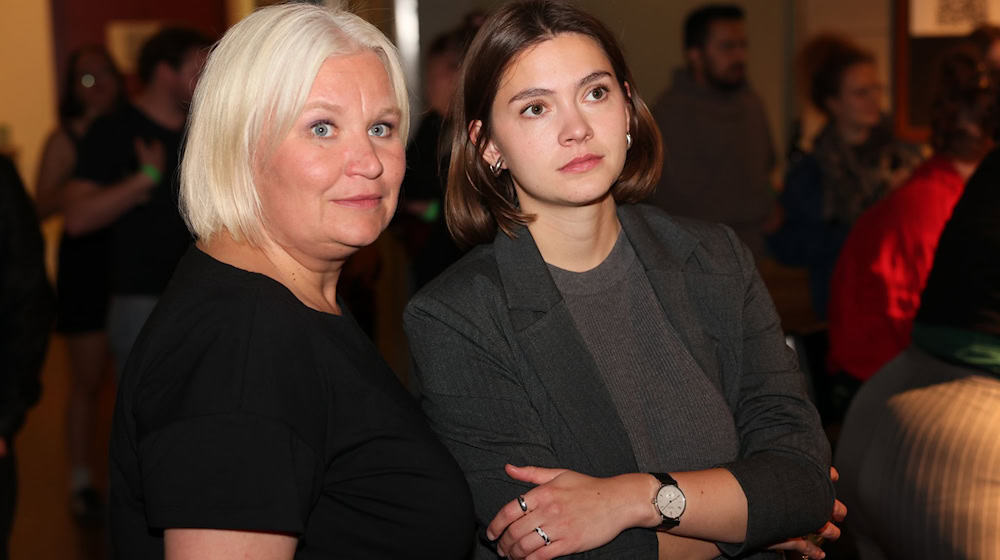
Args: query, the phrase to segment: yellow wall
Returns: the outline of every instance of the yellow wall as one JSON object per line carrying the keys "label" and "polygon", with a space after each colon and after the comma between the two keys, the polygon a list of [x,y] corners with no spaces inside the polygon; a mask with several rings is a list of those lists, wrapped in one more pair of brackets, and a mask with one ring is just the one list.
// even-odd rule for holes
{"label": "yellow wall", "polygon": [[10,147],[15,150],[18,167],[29,189],[33,192],[39,157],[46,137],[56,123],[56,87],[54,73],[49,1],[0,0],[0,63],[0,126],[8,129]]}

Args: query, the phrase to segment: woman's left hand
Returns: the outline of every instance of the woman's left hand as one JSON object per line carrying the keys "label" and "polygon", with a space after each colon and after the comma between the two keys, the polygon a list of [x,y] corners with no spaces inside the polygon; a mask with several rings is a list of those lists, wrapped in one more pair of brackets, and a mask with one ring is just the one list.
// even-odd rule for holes
{"label": "woman's left hand", "polygon": [[542,560],[597,548],[609,542],[625,529],[636,526],[655,526],[659,519],[649,499],[655,491],[656,481],[648,475],[630,474],[607,478],[596,478],[568,470],[537,467],[518,467],[506,465],[506,473],[514,479],[539,485],[523,495],[524,512],[517,498],[503,506],[487,528],[487,536],[492,540],[500,539],[497,545],[499,555],[517,559]]}

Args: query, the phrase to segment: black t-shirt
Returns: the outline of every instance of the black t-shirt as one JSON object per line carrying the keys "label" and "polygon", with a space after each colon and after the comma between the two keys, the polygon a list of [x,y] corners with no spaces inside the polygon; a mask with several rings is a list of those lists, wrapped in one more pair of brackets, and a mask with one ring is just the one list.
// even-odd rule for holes
{"label": "black t-shirt", "polygon": [[300,538],[295,558],[465,558],[471,548],[474,529],[471,497],[460,468],[431,432],[417,406],[349,315],[336,316],[309,309],[273,279],[226,265],[192,247],[179,264],[174,277],[139,337],[124,371],[115,410],[111,448],[111,523],[116,559],[163,558],[162,529],[178,527],[288,532]]}
{"label": "black t-shirt", "polygon": [[178,211],[178,163],[183,131],[164,128],[133,105],[126,105],[113,113],[95,121],[80,144],[75,177],[108,186],[138,171],[139,163],[135,151],[135,138],[160,142],[164,148],[166,158],[161,181],[153,190],[150,199],[126,212],[112,225],[111,274],[111,291],[116,294],[143,295],[158,295],[163,292],[178,261],[193,240]]}

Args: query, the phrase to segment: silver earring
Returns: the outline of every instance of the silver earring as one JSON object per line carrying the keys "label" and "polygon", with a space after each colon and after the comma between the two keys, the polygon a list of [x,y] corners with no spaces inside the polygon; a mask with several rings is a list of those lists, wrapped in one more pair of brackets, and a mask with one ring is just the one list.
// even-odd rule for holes
{"label": "silver earring", "polygon": [[632,144],[632,139],[631,134],[627,132],[625,136],[626,138],[627,150],[631,148]]}
{"label": "silver earring", "polygon": [[502,170],[503,158],[499,157],[494,163],[490,165],[490,170],[494,176],[499,176]]}

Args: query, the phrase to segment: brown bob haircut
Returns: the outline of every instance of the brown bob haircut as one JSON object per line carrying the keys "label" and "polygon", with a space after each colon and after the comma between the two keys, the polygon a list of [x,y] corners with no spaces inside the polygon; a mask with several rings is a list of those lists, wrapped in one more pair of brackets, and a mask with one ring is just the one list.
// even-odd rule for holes
{"label": "brown bob haircut", "polygon": [[[632,140],[622,172],[610,191],[617,203],[636,203],[652,193],[661,172],[663,151],[660,133],[650,112],[639,93],[620,47],[611,32],[596,18],[565,2],[553,0],[522,0],[505,5],[489,17],[472,41],[462,67],[459,84],[450,114],[451,158],[445,201],[445,214],[449,230],[459,245],[466,247],[493,241],[498,229],[513,238],[518,226],[530,223],[534,216],[521,213],[510,173],[506,170],[495,176],[482,156],[492,135],[491,110],[501,79],[512,61],[525,50],[564,33],[575,33],[592,38],[603,50],[623,91],[628,82],[631,120],[629,128]],[[482,124],[475,142],[470,138],[469,126],[478,119]]]}

